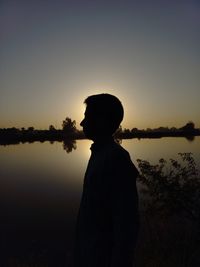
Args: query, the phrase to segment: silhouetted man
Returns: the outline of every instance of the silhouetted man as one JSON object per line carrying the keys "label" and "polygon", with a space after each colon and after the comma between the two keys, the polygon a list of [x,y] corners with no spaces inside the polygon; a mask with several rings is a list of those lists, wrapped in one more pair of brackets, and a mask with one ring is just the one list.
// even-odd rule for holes
{"label": "silhouetted man", "polygon": [[137,237],[138,227],[138,198],[136,186],[136,179],[138,172],[131,160],[128,152],[113,140],[113,134],[118,128],[123,118],[123,107],[119,99],[112,95],[108,94],[90,95],[85,101],[86,106],[85,117],[81,123],[86,137],[94,141],[91,147],[91,155],[86,172],[84,181],[82,197],[77,222],[76,242],[75,251],[75,267],[131,267],[133,263],[133,255]]}

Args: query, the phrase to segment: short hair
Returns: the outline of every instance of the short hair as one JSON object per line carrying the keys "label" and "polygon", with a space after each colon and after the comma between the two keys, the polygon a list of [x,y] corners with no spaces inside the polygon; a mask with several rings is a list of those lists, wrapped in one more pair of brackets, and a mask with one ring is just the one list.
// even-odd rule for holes
{"label": "short hair", "polygon": [[100,117],[104,119],[109,132],[114,133],[118,128],[119,127],[124,115],[124,110],[121,101],[115,96],[110,94],[104,93],[100,94],[92,95],[86,98],[84,102],[87,106],[93,112],[95,116]]}

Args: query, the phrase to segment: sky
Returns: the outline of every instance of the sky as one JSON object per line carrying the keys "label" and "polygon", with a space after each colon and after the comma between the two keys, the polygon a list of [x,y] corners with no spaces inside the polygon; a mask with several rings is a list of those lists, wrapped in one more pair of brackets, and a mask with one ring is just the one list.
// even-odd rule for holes
{"label": "sky", "polygon": [[32,126],[37,129],[47,129],[51,124],[60,129],[63,119],[69,117],[76,121],[78,129],[84,112],[84,99],[91,94],[104,93],[110,93],[115,95],[121,100],[125,110],[125,116],[121,126],[130,129],[135,127],[142,129],[162,126],[169,127],[181,127],[189,121],[194,121],[196,127],[200,127],[200,49],[200,1],[196,0],[106,0],[17,0],[0,0],[0,128],[15,127],[19,128]]}

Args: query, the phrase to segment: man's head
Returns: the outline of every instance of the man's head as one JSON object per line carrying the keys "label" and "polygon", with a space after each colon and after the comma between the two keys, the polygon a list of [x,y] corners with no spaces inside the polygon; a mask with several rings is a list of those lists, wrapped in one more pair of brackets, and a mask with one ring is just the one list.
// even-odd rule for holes
{"label": "man's head", "polygon": [[83,128],[83,130],[87,138],[94,140],[105,138],[113,135],[118,128],[123,118],[124,112],[123,107],[119,99],[113,95],[107,94],[99,94],[95,95],[90,95],[84,102],[86,105],[85,117],[80,124]]}

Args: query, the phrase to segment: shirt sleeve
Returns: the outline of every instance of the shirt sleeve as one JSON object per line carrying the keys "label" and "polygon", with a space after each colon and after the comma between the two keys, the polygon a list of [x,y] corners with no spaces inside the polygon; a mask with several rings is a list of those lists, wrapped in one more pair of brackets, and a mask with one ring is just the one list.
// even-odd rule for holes
{"label": "shirt sleeve", "polygon": [[134,252],[137,236],[139,224],[138,207],[138,197],[136,185],[136,179],[138,175],[138,172],[131,160],[129,154],[117,155],[114,160],[112,165],[111,176],[111,184],[110,197],[112,229],[113,233],[113,243],[111,261],[111,267],[132,267],[133,261]]}

